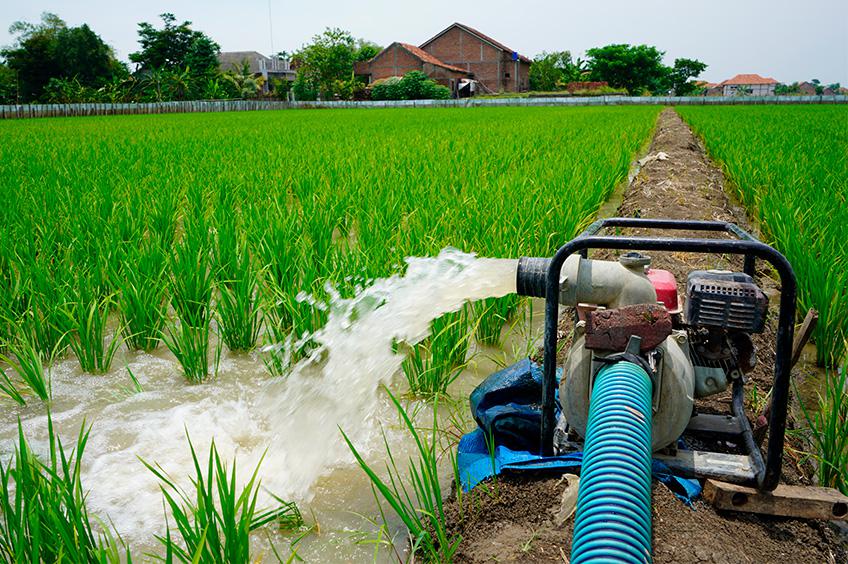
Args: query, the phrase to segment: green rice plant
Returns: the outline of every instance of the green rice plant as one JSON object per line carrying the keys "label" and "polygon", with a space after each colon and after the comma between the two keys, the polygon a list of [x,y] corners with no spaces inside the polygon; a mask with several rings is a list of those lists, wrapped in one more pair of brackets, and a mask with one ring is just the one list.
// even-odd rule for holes
{"label": "green rice plant", "polygon": [[490,346],[496,346],[500,344],[503,327],[513,316],[518,309],[520,301],[518,295],[509,295],[501,298],[491,298],[475,302],[474,307],[476,319],[476,338],[482,344]]}
{"label": "green rice plant", "polygon": [[55,270],[40,264],[32,264],[27,266],[29,270],[29,302],[27,310],[21,320],[21,330],[32,336],[42,357],[61,356],[69,344],[68,334],[71,328],[70,320],[67,312],[72,299],[69,289],[69,283],[64,279],[64,275]]}
{"label": "green rice plant", "polygon": [[123,267],[117,275],[116,285],[119,290],[118,308],[127,333],[125,341],[130,350],[151,351],[158,346],[168,308],[166,275],[167,263],[167,256],[156,240],[145,239],[140,246],[129,251]]}
{"label": "green rice plant", "polygon": [[175,525],[180,543],[172,535],[169,523],[164,537],[156,536],[166,549],[165,562],[240,564],[252,562],[250,547],[250,534],[271,522],[281,529],[292,530],[303,526],[303,518],[295,503],[284,501],[274,495],[276,506],[262,510],[256,506],[261,483],[257,476],[262,459],[240,491],[236,484],[236,465],[234,460],[231,472],[222,460],[213,440],[204,472],[189,436],[188,440],[194,467],[191,490],[182,489],[160,466],[141,461],[161,482],[160,487]]}
{"label": "green rice plant", "polygon": [[210,306],[213,290],[214,273],[210,267],[210,259],[208,247],[204,236],[192,235],[187,235],[182,242],[177,245],[172,255],[171,265],[172,279],[171,287],[172,293],[171,302],[181,321],[194,327],[201,327],[207,324],[210,316]]}
{"label": "green rice plant", "polygon": [[[46,402],[51,400],[52,392],[49,364],[52,362],[53,354],[48,358],[46,369],[41,355],[37,349],[35,343],[22,335],[14,345],[10,348],[11,356],[0,354],[0,361],[4,362],[13,368],[17,375],[19,380],[25,384],[37,397]],[[6,383],[0,383],[0,388],[19,403],[24,404],[23,397],[11,391],[14,387],[4,373],[1,379]]]}
{"label": "green rice plant", "polygon": [[80,282],[79,289],[76,300],[70,307],[69,314],[71,330],[69,342],[70,347],[77,358],[83,371],[90,373],[107,373],[114,357],[122,341],[120,337],[120,328],[115,330],[108,346],[105,341],[107,325],[113,300],[111,296],[100,298],[94,288],[89,286],[87,282]]}
{"label": "green rice plant", "polygon": [[[432,431],[429,438],[420,434],[397,398],[385,389],[397,410],[404,427],[416,445],[416,457],[409,460],[408,474],[405,478],[399,468],[384,433],[384,442],[388,459],[386,464],[387,480],[382,479],[373,468],[369,466],[345,433],[340,429],[344,439],[361,468],[367,475],[376,491],[400,518],[408,529],[412,542],[412,549],[426,561],[437,562],[450,562],[462,538],[447,532],[437,457],[438,427],[437,408],[435,408]],[[384,523],[386,519],[378,497],[377,501]]]}
{"label": "green rice plant", "polygon": [[801,401],[800,404],[809,429],[809,436],[812,448],[812,455],[818,464],[818,478],[820,486],[836,488],[848,496],[848,360],[845,360],[839,370],[827,371],[824,384],[825,394],[818,396],[818,402],[813,411]]}
{"label": "green rice plant", "polygon": [[720,162],[730,182],[729,187],[762,229],[764,239],[789,259],[797,277],[799,311],[818,310],[819,320],[814,333],[818,363],[837,367],[846,354],[845,343],[848,337],[848,246],[845,242],[845,226],[848,222],[848,162],[844,148],[848,143],[848,108],[832,105],[814,106],[680,107],[678,111],[702,138],[710,155]]}
{"label": "green rice plant", "polygon": [[0,391],[8,397],[20,405],[25,405],[26,401],[24,397],[13,382],[9,378],[3,369],[0,367]]}
{"label": "green rice plant", "polygon": [[248,351],[254,348],[258,339],[261,326],[261,312],[259,306],[258,277],[251,263],[251,256],[246,243],[237,241],[231,222],[220,222],[215,256],[217,284],[219,293],[216,307],[222,339],[231,351]]}
{"label": "green rice plant", "polygon": [[431,323],[431,335],[423,341],[413,346],[402,363],[402,370],[407,380],[412,395],[431,399],[447,394],[447,388],[461,373],[467,365],[467,356],[471,334],[468,330],[468,322],[466,310],[462,310],[439,317]]}
{"label": "green rice plant", "polygon": [[18,428],[18,439],[13,460],[7,466],[0,462],[0,559],[9,563],[68,562],[116,564],[122,561],[133,562],[130,554],[119,537],[89,514],[81,479],[82,460],[90,429],[81,427],[74,449],[67,454],[53,426],[52,418],[48,412],[48,433],[49,455],[46,461],[40,460],[32,450],[19,423]]}
{"label": "green rice plant", "polygon": [[220,361],[221,347],[218,343],[213,351],[214,355],[210,362],[210,353],[211,321],[208,317],[202,326],[198,327],[182,321],[166,321],[167,332],[163,333],[162,339],[168,349],[176,358],[183,370],[183,375],[190,383],[201,383],[211,376],[216,374]]}

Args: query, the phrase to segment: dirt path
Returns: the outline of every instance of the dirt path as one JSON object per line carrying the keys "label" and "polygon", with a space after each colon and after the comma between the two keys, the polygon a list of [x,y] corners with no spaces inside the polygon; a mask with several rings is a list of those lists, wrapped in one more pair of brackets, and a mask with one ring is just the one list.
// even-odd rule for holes
{"label": "dirt path", "polygon": [[[686,507],[663,486],[655,485],[653,492],[653,530],[654,562],[659,563],[837,563],[848,562],[848,553],[827,525],[819,522],[765,517],[717,511],[701,500],[696,501],[693,509]],[[456,562],[567,562],[570,550],[572,519],[558,527],[552,521],[565,485],[557,478],[522,476],[502,476],[494,493],[490,485],[483,485],[466,495],[462,515],[455,499],[447,507],[449,528],[463,536]],[[616,215],[620,216],[731,221],[753,232],[743,209],[733,205],[725,193],[723,174],[707,157],[700,143],[672,109],[665,109],[660,116],[649,154],[666,153],[669,159],[647,162],[627,191]],[[680,285],[690,270],[700,268],[730,268],[741,270],[741,257],[707,257],[682,253],[666,254],[654,256],[653,266],[673,271]],[[761,361],[751,378],[762,392],[770,389],[776,312],[770,312],[771,327],[755,339]],[[725,394],[697,404],[704,411],[727,411],[730,395]],[[784,481],[791,483],[806,482],[793,458],[784,461]],[[758,272],[758,281],[768,294],[775,294],[779,285],[764,272]],[[570,331],[570,322],[567,315],[562,322],[563,335]],[[611,258],[609,254],[596,253],[594,258]]]}

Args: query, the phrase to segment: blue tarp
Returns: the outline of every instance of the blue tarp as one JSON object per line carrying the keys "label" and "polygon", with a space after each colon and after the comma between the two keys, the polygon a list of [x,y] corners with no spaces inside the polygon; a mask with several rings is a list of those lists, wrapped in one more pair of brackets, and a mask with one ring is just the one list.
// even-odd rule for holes
{"label": "blue tarp", "polygon": [[[536,447],[540,431],[541,412],[538,404],[541,393],[542,372],[540,365],[526,359],[490,376],[475,389],[470,399],[472,413],[478,424],[478,429],[462,437],[459,444],[457,462],[463,491],[468,491],[482,481],[504,471],[552,470],[565,472],[578,470],[582,462],[582,452],[546,457],[533,454],[528,450]],[[701,494],[700,481],[675,477],[664,463],[653,460],[653,476],[664,484],[680,499],[688,505]],[[493,436],[495,446],[492,454],[486,444],[486,435]]]}

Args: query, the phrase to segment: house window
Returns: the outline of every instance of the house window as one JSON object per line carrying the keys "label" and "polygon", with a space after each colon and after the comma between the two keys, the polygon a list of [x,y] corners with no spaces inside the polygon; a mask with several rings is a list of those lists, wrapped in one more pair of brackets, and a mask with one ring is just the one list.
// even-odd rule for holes
{"label": "house window", "polygon": [[504,77],[506,78],[510,78],[510,74],[509,72],[505,72]]}

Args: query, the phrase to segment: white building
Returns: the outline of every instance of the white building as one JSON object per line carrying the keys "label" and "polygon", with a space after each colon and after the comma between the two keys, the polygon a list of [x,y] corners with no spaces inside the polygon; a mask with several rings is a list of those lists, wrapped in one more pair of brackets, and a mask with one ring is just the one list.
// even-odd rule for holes
{"label": "white building", "polygon": [[756,74],[739,74],[734,77],[718,84],[717,87],[721,88],[721,92],[723,96],[733,96],[743,93],[755,96],[771,96],[775,94],[775,88],[778,82],[772,78],[766,78]]}

